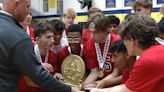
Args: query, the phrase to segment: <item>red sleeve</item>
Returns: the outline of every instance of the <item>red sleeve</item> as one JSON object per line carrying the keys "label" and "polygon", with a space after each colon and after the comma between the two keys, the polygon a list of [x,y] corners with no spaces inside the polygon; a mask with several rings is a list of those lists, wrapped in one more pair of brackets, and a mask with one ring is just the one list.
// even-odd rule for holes
{"label": "red sleeve", "polygon": [[69,54],[68,49],[67,51],[68,47],[67,45],[66,47],[62,48],[57,54],[58,62],[57,60],[58,68],[58,72],[61,72],[61,66],[63,61]]}
{"label": "red sleeve", "polygon": [[49,59],[48,63],[52,65],[54,68],[54,72],[53,75],[56,71],[57,72],[58,65],[57,62],[58,61],[57,56],[56,54],[49,50],[50,51],[49,55]]}
{"label": "red sleeve", "polygon": [[34,38],[34,29],[31,27],[29,28],[30,32],[30,37]]}
{"label": "red sleeve", "polygon": [[90,39],[88,42],[87,40],[87,42],[84,46],[84,60],[87,68],[91,69],[94,68],[98,67],[97,57],[96,54],[94,45]]}
{"label": "red sleeve", "polygon": [[153,70],[156,70],[152,68],[154,68],[153,65],[154,64],[148,63],[152,61],[149,60],[140,60],[136,61],[136,62],[133,68],[131,75],[127,81],[125,82],[127,83],[125,83],[128,88],[134,91],[141,92],[152,92],[152,89],[154,85],[157,80],[156,81],[156,77],[159,77],[155,74],[153,73],[157,72]]}
{"label": "red sleeve", "polygon": [[36,42],[35,42],[34,29],[31,27],[29,28],[30,32],[30,37],[32,41],[32,42],[34,46]]}
{"label": "red sleeve", "polygon": [[110,33],[111,35],[111,42],[110,46],[115,42],[117,42],[115,41],[122,39],[120,37],[112,33]]}
{"label": "red sleeve", "polygon": [[122,78],[121,82],[122,84],[126,82],[128,80],[129,76],[129,69],[128,68],[124,68],[122,71]]}
{"label": "red sleeve", "polygon": [[84,29],[82,35],[82,41],[84,45],[87,41],[88,41],[90,37],[90,33],[88,29]]}

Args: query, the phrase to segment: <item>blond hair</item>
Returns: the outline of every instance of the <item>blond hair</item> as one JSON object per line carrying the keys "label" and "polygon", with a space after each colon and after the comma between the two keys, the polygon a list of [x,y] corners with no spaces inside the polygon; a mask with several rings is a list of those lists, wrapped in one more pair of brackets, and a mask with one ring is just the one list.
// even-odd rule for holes
{"label": "blond hair", "polygon": [[74,9],[70,8],[69,8],[65,10],[63,14],[64,18],[66,15],[70,15],[76,17],[76,13]]}
{"label": "blond hair", "polygon": [[92,13],[93,14],[97,12],[102,13],[102,12],[99,8],[95,7],[91,7],[88,11],[88,15],[89,17]]}

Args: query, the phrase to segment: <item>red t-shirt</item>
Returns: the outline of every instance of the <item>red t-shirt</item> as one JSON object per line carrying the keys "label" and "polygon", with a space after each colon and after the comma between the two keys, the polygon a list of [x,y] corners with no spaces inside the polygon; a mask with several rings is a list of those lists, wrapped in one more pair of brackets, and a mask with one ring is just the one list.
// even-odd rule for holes
{"label": "red t-shirt", "polygon": [[127,67],[123,69],[122,72],[122,78],[121,82],[122,84],[126,82],[128,79],[130,74],[129,71],[129,67],[128,69]]}
{"label": "red t-shirt", "polygon": [[130,57],[127,61],[125,66],[122,71],[122,77],[121,84],[124,84],[128,79],[131,73],[132,69],[134,65],[135,60],[136,62],[136,57]]}
{"label": "red t-shirt", "polygon": [[[46,91],[40,88],[28,86],[28,85],[25,80],[23,75],[20,79],[19,84],[19,92],[46,92]],[[57,58],[56,54],[49,50],[48,63],[52,65],[54,68],[54,73],[53,71],[52,76],[55,72],[56,74],[57,68]],[[44,63],[45,57],[45,56],[41,55],[42,60]]]}
{"label": "red t-shirt", "polygon": [[34,40],[34,29],[31,27],[29,27],[30,35],[31,39]]}
{"label": "red t-shirt", "polygon": [[136,62],[133,68],[132,73],[129,78],[126,82],[126,86],[130,89],[137,92],[163,92],[164,90],[164,46],[160,45],[154,45],[156,46],[152,46],[145,51],[144,51],[140,57]]}
{"label": "red t-shirt", "polygon": [[83,30],[82,37],[82,41],[84,45],[90,38],[91,36],[91,33],[90,33],[88,28],[87,28]]}
{"label": "red t-shirt", "polygon": [[[98,63],[96,51],[95,46],[95,44],[92,38],[90,38],[84,45],[84,60],[87,68],[90,69],[95,68],[99,68],[99,64]],[[111,58],[110,61],[104,63],[106,64],[104,65],[105,67],[104,75],[106,75],[104,77],[111,73],[113,70],[114,65],[111,61]],[[109,48],[110,50],[111,45],[116,41],[119,39],[116,35],[112,34],[111,33],[111,37],[110,35],[111,39]],[[101,43],[99,44],[101,51],[101,52],[103,56],[104,47],[105,43]],[[112,67],[110,67],[111,64]],[[108,55],[110,55],[109,53]]]}
{"label": "red t-shirt", "polygon": [[35,39],[34,34],[34,29],[31,27],[29,27],[29,34],[28,34],[30,37],[34,46],[35,43],[35,41],[34,37]]}

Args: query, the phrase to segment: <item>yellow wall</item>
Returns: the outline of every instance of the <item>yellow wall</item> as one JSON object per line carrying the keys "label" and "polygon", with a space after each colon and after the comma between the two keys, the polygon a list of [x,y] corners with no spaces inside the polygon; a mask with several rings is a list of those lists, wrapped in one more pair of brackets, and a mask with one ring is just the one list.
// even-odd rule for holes
{"label": "yellow wall", "polygon": [[49,0],[49,8],[57,8],[57,1],[55,0]]}
{"label": "yellow wall", "polygon": [[[157,23],[162,17],[162,15],[158,12],[153,12],[151,15],[151,17],[155,19]],[[77,16],[75,20],[75,22],[86,22],[88,18],[87,16]],[[116,16],[121,20],[119,21],[123,21],[126,14],[113,14]],[[107,15],[109,15],[108,13]]]}

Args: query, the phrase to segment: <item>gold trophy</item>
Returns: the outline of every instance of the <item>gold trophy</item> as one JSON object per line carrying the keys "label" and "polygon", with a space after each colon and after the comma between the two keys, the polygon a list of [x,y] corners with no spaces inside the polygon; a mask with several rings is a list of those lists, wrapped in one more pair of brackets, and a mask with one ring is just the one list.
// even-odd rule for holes
{"label": "gold trophy", "polygon": [[62,64],[61,69],[62,74],[64,78],[64,83],[65,83],[71,86],[81,88],[81,85],[82,79],[85,73],[85,66],[84,62],[80,56],[76,55],[69,55],[69,56],[65,58]]}

